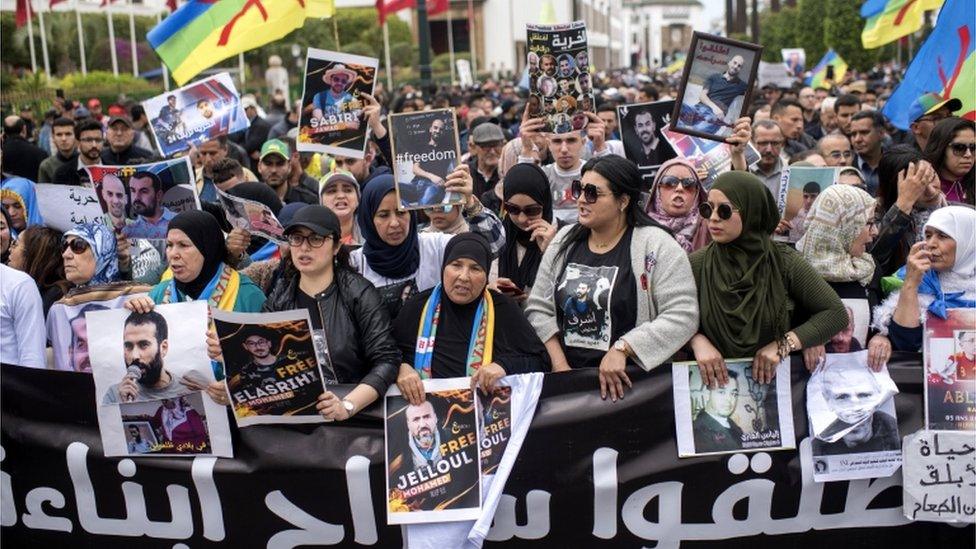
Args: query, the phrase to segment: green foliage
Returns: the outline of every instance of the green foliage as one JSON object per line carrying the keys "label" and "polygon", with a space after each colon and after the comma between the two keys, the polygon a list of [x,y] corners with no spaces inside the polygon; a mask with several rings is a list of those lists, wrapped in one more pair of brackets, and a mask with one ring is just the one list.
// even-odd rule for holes
{"label": "green foliage", "polygon": [[834,49],[849,65],[852,69],[861,70],[869,70],[876,59],[875,53],[864,49],[861,42],[861,34],[865,21],[859,16],[859,5],[848,0],[824,0],[822,9],[831,16],[824,18],[824,42]]}
{"label": "green foliage", "polygon": [[797,0],[796,15],[792,20],[795,47],[804,48],[808,66],[813,67],[826,52],[829,46],[824,44],[824,21],[829,13],[823,0]]}
{"label": "green foliage", "polygon": [[795,31],[795,23],[797,16],[797,8],[786,6],[778,12],[764,11],[760,16],[761,42],[764,47],[763,60],[769,62],[778,62],[782,60],[781,49],[799,47]]}
{"label": "green foliage", "polygon": [[[443,73],[447,74],[449,78],[451,68],[450,67],[450,52],[434,56],[431,62],[432,72],[437,73]],[[464,59],[471,61],[471,57],[470,52],[455,52],[455,60]]]}

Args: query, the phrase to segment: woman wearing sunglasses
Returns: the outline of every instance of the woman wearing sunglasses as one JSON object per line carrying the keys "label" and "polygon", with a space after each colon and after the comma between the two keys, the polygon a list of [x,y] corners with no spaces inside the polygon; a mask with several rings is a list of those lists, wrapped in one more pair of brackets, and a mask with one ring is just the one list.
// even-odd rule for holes
{"label": "woman wearing sunglasses", "polygon": [[[328,420],[345,420],[375,401],[395,381],[400,365],[400,353],[393,338],[390,319],[379,293],[370,282],[349,268],[349,250],[341,244],[341,222],[336,214],[324,206],[311,205],[300,208],[284,229],[289,245],[289,261],[284,274],[270,294],[263,308],[264,313],[303,309],[308,309],[320,362],[330,363],[339,383],[358,383],[357,387],[342,400],[328,390],[319,397],[318,410]],[[220,348],[215,335],[211,334],[209,341],[211,358],[219,359]]]}
{"label": "woman wearing sunglasses", "polygon": [[690,253],[706,245],[710,240],[707,229],[698,212],[699,205],[707,200],[699,177],[693,165],[683,158],[676,158],[661,164],[650,190],[646,211],[650,217],[670,230],[677,241],[686,252]]}
{"label": "woman wearing sunglasses", "polygon": [[848,325],[848,316],[842,302],[823,278],[789,245],[772,241],[771,236],[779,221],[779,213],[772,195],[759,178],[747,172],[733,171],[719,175],[708,194],[708,201],[698,208],[712,236],[712,243],[689,256],[698,290],[701,322],[698,333],[689,342],[703,378],[710,388],[726,385],[729,376],[723,359],[753,357],[753,378],[760,383],[770,383],[780,361],[794,351],[823,344]]}
{"label": "woman wearing sunglasses", "polygon": [[[420,233],[417,228],[416,213],[399,209],[393,176],[386,174],[373,178],[363,192],[361,206],[357,213],[358,223],[364,237],[364,246],[352,252],[350,261],[356,271],[360,273],[380,291],[393,319],[404,302],[415,293],[434,287],[440,280],[439,270],[445,246],[454,235],[439,233]],[[461,165],[447,177],[446,186],[447,190],[461,193],[465,198],[463,214],[471,232],[480,233],[488,239],[494,254],[503,246],[505,237],[501,221],[472,196],[472,181],[467,165]]]}
{"label": "woman wearing sunglasses", "polygon": [[976,160],[976,122],[958,117],[950,117],[940,121],[934,126],[923,154],[925,158],[937,171],[941,185],[941,189],[949,202],[966,203],[972,205],[976,202],[976,192],[974,192],[974,160]]}
{"label": "woman wearing sunglasses", "polygon": [[506,214],[503,222],[507,241],[498,258],[496,286],[498,290],[522,304],[527,298],[535,280],[542,257],[556,233],[557,225],[554,219],[549,181],[543,170],[534,164],[522,163],[514,166],[507,172],[503,180],[503,209]]}
{"label": "woman wearing sunglasses", "polygon": [[634,363],[647,370],[666,362],[694,333],[698,325],[698,309],[688,256],[664,228],[647,216],[639,206],[640,178],[637,167],[630,161],[618,155],[592,159],[582,167],[582,180],[573,182],[571,189],[577,205],[579,223],[560,230],[542,258],[526,310],[528,318],[548,350],[554,371],[586,367],[599,368],[601,398],[623,398],[624,385],[631,386],[624,365]]}

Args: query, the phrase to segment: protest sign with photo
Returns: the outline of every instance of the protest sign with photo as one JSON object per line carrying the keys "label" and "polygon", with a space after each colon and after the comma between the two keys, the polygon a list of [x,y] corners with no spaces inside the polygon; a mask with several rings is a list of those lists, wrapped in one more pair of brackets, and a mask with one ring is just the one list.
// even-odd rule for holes
{"label": "protest sign with photo", "polygon": [[104,224],[103,212],[93,189],[89,187],[57,184],[36,184],[35,189],[38,206],[45,225],[62,232],[72,229],[79,224],[87,223]]}
{"label": "protest sign with photo", "polygon": [[313,333],[308,311],[304,309],[272,313],[238,313],[213,310],[213,317],[222,350],[227,392],[239,426],[267,423],[312,423],[325,421],[316,409],[317,399],[325,390],[323,371],[331,372],[331,366],[320,364],[313,339]]}
{"label": "protest sign with photo", "polygon": [[774,194],[777,198],[779,210],[783,220],[789,222],[788,231],[773,238],[794,243],[800,240],[805,232],[805,222],[809,211],[819,194],[837,181],[840,169],[835,167],[791,166],[783,169],[781,177],[779,192]]}
{"label": "protest sign with photo", "polygon": [[893,399],[898,390],[885,367],[876,372],[870,369],[867,362],[868,350],[849,353],[827,353],[825,363],[812,373],[806,389],[806,402],[814,462],[814,477],[819,482],[865,478],[877,478],[891,476],[901,464],[901,445]]}
{"label": "protest sign with photo", "polygon": [[554,25],[527,25],[527,61],[530,95],[527,108],[532,117],[545,117],[546,125],[541,131],[555,133],[566,133],[583,129],[589,121],[585,112],[594,112],[595,104],[588,51],[586,25],[583,20],[571,23]]}
{"label": "protest sign with photo", "polygon": [[426,399],[419,405],[411,405],[393,385],[385,396],[385,424],[387,524],[411,524],[477,520],[481,510],[481,470],[480,457],[481,439],[478,424],[475,395],[467,378],[424,380]]}
{"label": "protest sign with photo", "polygon": [[[88,347],[95,386],[94,398],[105,456],[157,455],[161,454],[182,456],[205,455],[229,457],[233,454],[226,411],[205,392],[215,378],[207,350],[208,305],[204,300],[158,306],[146,314],[122,309],[89,312],[85,315],[90,325],[97,325],[100,329],[88,331]],[[150,423],[155,444],[145,451],[149,433],[142,430],[145,421]]]}
{"label": "protest sign with photo", "polygon": [[85,168],[90,176],[100,206],[105,215],[106,222],[129,239],[165,240],[169,221],[182,211],[201,209],[196,191],[194,173],[189,157],[181,158],[146,164],[122,166],[112,166],[96,165]]}
{"label": "protest sign with photo", "polygon": [[393,169],[399,203],[403,209],[421,209],[440,204],[459,204],[463,202],[463,194],[445,191],[446,178],[460,163],[460,153],[457,124],[454,109],[436,109],[426,111],[394,114],[389,117],[390,136],[393,159]]}
{"label": "protest sign with photo", "polygon": [[[704,171],[706,175],[701,184],[705,190],[709,190],[716,177],[720,174],[730,169],[732,162],[732,145],[722,142],[676,132],[668,127],[662,128],[662,133],[679,157],[689,160],[699,172]],[[747,166],[752,167],[760,158],[759,153],[751,143],[746,143],[745,156]]]}
{"label": "protest sign with photo", "polygon": [[146,100],[142,104],[150,121],[150,127],[162,156],[167,157],[218,137],[248,129],[249,123],[240,102],[240,98],[230,75],[224,72]]}
{"label": "protest sign with photo", "polygon": [[686,62],[671,125],[673,131],[720,141],[730,135],[737,119],[748,112],[762,48],[753,44],[702,33],[695,31],[690,48],[691,54]]}
{"label": "protest sign with photo", "polygon": [[976,309],[947,309],[947,318],[943,319],[930,312],[924,324],[923,347],[925,374],[925,424],[927,429],[970,431],[976,430],[976,355]]}
{"label": "protest sign with photo", "polygon": [[373,93],[378,61],[373,58],[312,48],[308,48],[305,70],[304,87],[298,137],[296,147],[298,151],[319,152],[362,159],[367,145],[367,123],[362,114],[365,103],[361,95]]}
{"label": "protest sign with photo", "polygon": [[711,387],[705,384],[696,362],[673,363],[672,371],[676,429],[679,457],[795,448],[790,381],[790,363],[788,358],[777,365],[774,380],[767,385],[756,381],[752,374],[752,359],[725,359],[728,372],[728,383]]}
{"label": "protest sign with photo", "polygon": [[243,229],[254,235],[282,243],[286,242],[283,234],[284,228],[269,207],[260,202],[231,195],[216,188],[218,201],[223,209],[227,222],[233,227]]}
{"label": "protest sign with photo", "polygon": [[968,432],[920,430],[904,438],[903,507],[904,517],[914,521],[927,521],[971,524],[976,522],[976,460],[976,446],[973,439],[973,434]]}
{"label": "protest sign with photo", "polygon": [[675,157],[675,151],[661,131],[669,124],[674,105],[673,99],[654,102],[625,105],[616,107],[620,128],[620,135],[627,158],[635,163],[643,178],[651,178],[661,164]]}
{"label": "protest sign with photo", "polygon": [[[90,312],[122,308],[125,301],[135,296],[146,295],[151,287],[147,285],[134,285],[126,292],[107,292],[96,290],[82,291],[60,300],[52,305],[47,316],[46,325],[47,337],[52,351],[55,369],[76,372],[91,373],[91,365],[86,314]],[[99,293],[106,293],[104,297]]]}
{"label": "protest sign with photo", "polygon": [[805,71],[805,50],[802,48],[785,48],[781,50],[783,63],[787,68],[792,76],[798,77],[803,75]]}
{"label": "protest sign with photo", "polygon": [[486,475],[494,473],[498,467],[512,434],[512,402],[513,394],[511,386],[498,385],[492,392],[486,394],[478,390],[476,394],[479,404],[481,439],[481,466],[482,474]]}

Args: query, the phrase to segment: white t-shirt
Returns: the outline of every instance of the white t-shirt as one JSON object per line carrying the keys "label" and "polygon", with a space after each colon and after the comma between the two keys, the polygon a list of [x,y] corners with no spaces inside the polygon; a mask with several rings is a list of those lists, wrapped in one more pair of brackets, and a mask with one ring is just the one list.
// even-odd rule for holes
{"label": "white t-shirt", "polygon": [[353,268],[379,289],[386,286],[398,284],[414,279],[417,292],[422,292],[437,285],[440,281],[444,250],[448,242],[454,235],[441,233],[418,232],[420,255],[419,265],[416,271],[410,275],[399,279],[387,278],[374,271],[368,264],[361,248],[354,250],[350,256],[350,262]]}
{"label": "white t-shirt", "polygon": [[42,300],[35,282],[25,273],[7,266],[0,264],[0,362],[36,368],[45,368],[45,351],[46,341]]}

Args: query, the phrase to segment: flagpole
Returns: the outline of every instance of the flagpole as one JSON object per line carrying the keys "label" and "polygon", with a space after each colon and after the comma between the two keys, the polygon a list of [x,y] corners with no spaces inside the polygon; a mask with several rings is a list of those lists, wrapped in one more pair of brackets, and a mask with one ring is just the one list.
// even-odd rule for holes
{"label": "flagpole", "polygon": [[[170,90],[170,84],[169,73],[168,68],[165,63],[161,61],[161,65],[164,88],[165,92]],[[157,25],[162,21],[161,12],[157,10],[157,15],[156,17],[157,21]]]}
{"label": "flagpole", "polygon": [[451,83],[454,84],[456,80],[455,57],[455,53],[453,37],[453,25],[452,10],[448,2],[447,16],[448,32],[447,30],[448,37]]}
{"label": "flagpole", "polygon": [[385,63],[387,76],[387,86],[390,93],[392,93],[393,87],[393,67],[391,66],[391,62],[388,27],[385,18],[382,26],[384,46]]}
{"label": "flagpole", "polygon": [[82,20],[79,8],[80,0],[75,0],[75,13],[78,36],[81,71],[83,75],[87,75],[87,64],[83,30]]}
{"label": "flagpole", "polygon": [[475,22],[473,4],[473,0],[468,0],[468,6],[467,6],[469,26],[469,45],[472,69],[472,75],[474,80],[477,80],[477,69],[476,42]]}
{"label": "flagpole", "polygon": [[106,13],[108,26],[110,53],[113,72],[115,77],[119,77],[118,68],[118,62],[115,44],[114,22],[113,21],[111,9],[112,5],[109,1],[106,6]]}
{"label": "flagpole", "polygon": [[49,84],[51,79],[50,64],[46,36],[46,31],[44,21],[43,10],[38,10],[38,18],[41,43],[42,55],[44,68]]}
{"label": "flagpole", "polygon": [[132,66],[133,76],[137,77],[139,73],[138,69],[137,48],[137,42],[136,42],[134,14],[133,10],[134,6],[132,0],[127,1],[129,21],[130,43],[132,62]]}
{"label": "flagpole", "polygon": [[245,81],[245,65],[244,52],[239,52],[238,57],[239,68],[241,87],[241,92],[244,93]]}
{"label": "flagpole", "polygon": [[336,46],[336,51],[341,50],[341,47],[339,37],[338,27],[337,20],[337,16],[333,13],[332,19],[334,38]]}
{"label": "flagpole", "polygon": [[27,24],[29,44],[29,50],[31,62],[32,73],[37,73],[37,64],[36,53],[34,43],[32,13],[33,10],[31,0],[25,0],[27,7]]}

